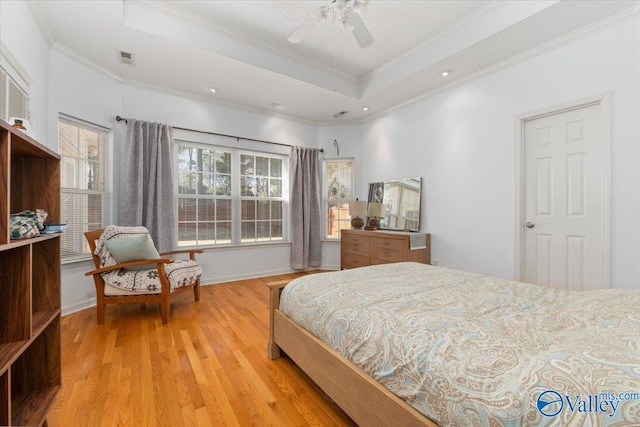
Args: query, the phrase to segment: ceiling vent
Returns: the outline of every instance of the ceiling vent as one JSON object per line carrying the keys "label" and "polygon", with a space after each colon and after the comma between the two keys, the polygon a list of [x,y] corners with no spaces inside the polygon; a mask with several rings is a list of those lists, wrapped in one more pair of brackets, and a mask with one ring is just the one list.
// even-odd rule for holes
{"label": "ceiling vent", "polygon": [[133,54],[127,52],[121,51],[119,51],[119,58],[121,63],[128,65],[134,66],[134,59]]}
{"label": "ceiling vent", "polygon": [[338,119],[344,117],[348,114],[348,111],[344,111],[344,110],[333,115],[334,118]]}

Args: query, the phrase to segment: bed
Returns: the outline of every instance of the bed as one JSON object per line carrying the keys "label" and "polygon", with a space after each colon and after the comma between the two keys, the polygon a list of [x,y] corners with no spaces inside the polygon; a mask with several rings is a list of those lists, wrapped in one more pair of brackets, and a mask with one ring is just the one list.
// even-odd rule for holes
{"label": "bed", "polygon": [[640,425],[640,291],[611,289],[585,292],[560,291],[493,277],[415,263],[395,263],[305,276],[290,282],[270,282],[271,327],[268,354],[273,360],[283,351],[360,426],[439,426]]}

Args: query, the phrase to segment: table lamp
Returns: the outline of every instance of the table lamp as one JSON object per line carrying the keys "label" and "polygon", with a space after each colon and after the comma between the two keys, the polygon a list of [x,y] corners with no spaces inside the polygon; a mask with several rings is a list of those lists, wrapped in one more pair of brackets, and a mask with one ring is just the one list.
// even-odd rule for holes
{"label": "table lamp", "polygon": [[375,230],[381,225],[378,219],[384,216],[385,207],[384,203],[372,202],[368,204],[368,215],[369,217],[368,226],[364,228],[367,230]]}
{"label": "table lamp", "polygon": [[356,199],[355,201],[349,201],[349,214],[351,218],[351,226],[356,229],[360,229],[364,226],[365,222],[363,218],[367,215],[367,202]]}

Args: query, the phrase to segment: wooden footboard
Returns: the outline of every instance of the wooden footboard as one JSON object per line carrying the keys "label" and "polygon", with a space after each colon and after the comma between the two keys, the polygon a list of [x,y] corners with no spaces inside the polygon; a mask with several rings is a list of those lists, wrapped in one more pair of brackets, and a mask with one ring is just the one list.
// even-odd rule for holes
{"label": "wooden footboard", "polygon": [[270,330],[269,341],[267,345],[267,351],[268,357],[272,360],[280,357],[280,349],[276,344],[274,338],[274,312],[279,309],[280,297],[282,290],[292,279],[288,280],[277,281],[266,283],[270,290],[269,312],[270,314]]}
{"label": "wooden footboard", "polygon": [[428,419],[361,370],[355,365],[307,331],[297,325],[287,316],[278,309],[281,291],[289,281],[268,283],[270,290],[270,336],[267,351],[271,360],[279,357],[282,350],[333,400],[361,427],[372,426],[390,426],[394,425],[406,427],[416,426],[425,427],[438,427],[435,423]]}

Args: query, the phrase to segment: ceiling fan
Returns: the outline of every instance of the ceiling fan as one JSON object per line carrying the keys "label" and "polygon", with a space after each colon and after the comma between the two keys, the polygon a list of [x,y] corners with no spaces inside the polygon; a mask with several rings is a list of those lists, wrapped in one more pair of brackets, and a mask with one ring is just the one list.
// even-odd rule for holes
{"label": "ceiling fan", "polygon": [[369,0],[333,0],[331,4],[327,6],[323,6],[317,9],[288,37],[288,41],[292,43],[298,43],[308,36],[319,26],[321,22],[327,19],[332,12],[336,22],[340,22],[343,28],[351,31],[360,47],[364,48],[368,47],[375,41],[365,25],[359,14],[367,5]]}

